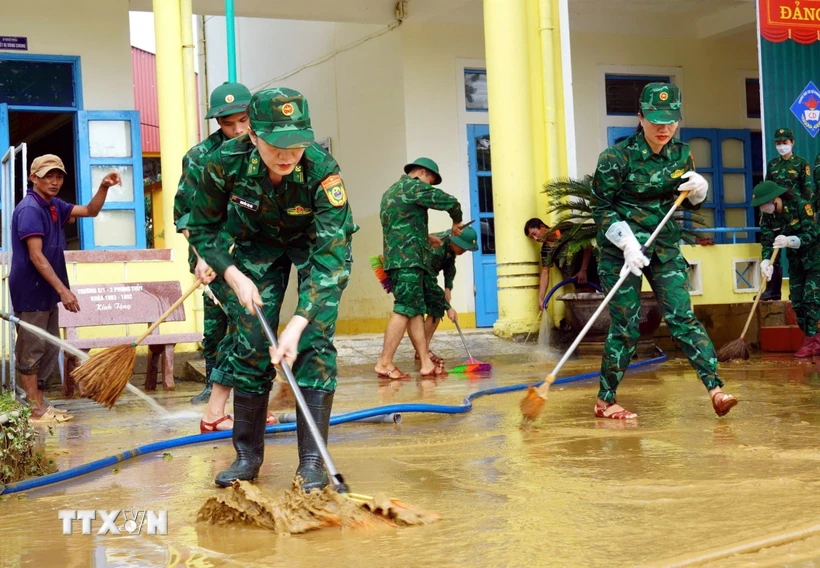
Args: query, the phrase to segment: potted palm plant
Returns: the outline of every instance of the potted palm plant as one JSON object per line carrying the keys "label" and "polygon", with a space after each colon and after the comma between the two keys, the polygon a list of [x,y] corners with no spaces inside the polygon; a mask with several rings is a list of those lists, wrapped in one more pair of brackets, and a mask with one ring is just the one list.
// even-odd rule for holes
{"label": "potted palm plant", "polygon": [[[593,219],[590,204],[592,197],[592,176],[586,176],[580,179],[558,178],[544,184],[543,191],[548,197],[550,203],[547,213],[557,215],[557,221],[546,237],[554,243],[546,262],[556,265],[566,277],[572,275],[579,254],[590,246],[596,259],[600,256],[596,241],[597,227]],[[604,296],[599,293],[571,293],[557,297],[567,305],[567,322],[574,333],[580,331],[600,304]],[[654,292],[641,292],[640,334],[638,354],[651,354],[654,350],[653,337],[661,322],[661,315]],[[605,310],[597,319],[579,346],[579,354],[600,353],[610,325],[609,313]],[[682,226],[682,239],[689,244],[697,242],[696,234],[687,229],[703,225],[700,217],[688,211],[678,211],[675,218]]]}

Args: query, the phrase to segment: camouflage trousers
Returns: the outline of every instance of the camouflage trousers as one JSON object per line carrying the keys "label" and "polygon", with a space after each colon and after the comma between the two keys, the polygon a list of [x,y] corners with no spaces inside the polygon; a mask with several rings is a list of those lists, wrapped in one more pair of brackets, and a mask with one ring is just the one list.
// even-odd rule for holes
{"label": "camouflage trousers", "polygon": [[444,290],[439,286],[436,277],[426,272],[424,273],[423,284],[424,288],[423,292],[425,307],[425,313],[433,318],[440,319],[444,317],[445,313],[450,307],[446,299]]}
{"label": "camouflage trousers", "polygon": [[[251,315],[240,305],[235,294],[231,292],[222,300],[228,315],[227,333],[218,346],[219,356],[211,377],[213,382],[236,389],[240,393],[254,395],[265,394],[270,391],[275,374],[268,350],[270,345],[255,314]],[[335,391],[337,381],[336,350],[334,343],[337,309],[328,309],[321,312],[303,331],[298,346],[298,355],[293,367],[294,374],[300,387],[316,390]],[[286,255],[261,270],[259,264],[245,266],[239,261],[236,266],[255,282],[263,302],[263,311],[274,332],[278,329],[281,305],[287,288],[292,264]],[[306,265],[297,273],[300,284],[309,274],[310,266]]]}
{"label": "camouflage trousers", "polygon": [[[701,324],[694,314],[687,288],[686,260],[680,254],[675,258],[662,264],[656,256],[652,257],[650,265],[644,269],[644,274],[653,289],[663,316],[672,336],[676,339],[701,380],[708,390],[724,385],[717,375],[718,360],[714,346]],[[616,402],[616,391],[633,356],[639,338],[641,278],[630,274],[608,305],[611,322],[608,336],[605,343],[600,378],[599,398],[610,403]],[[602,287],[607,294],[619,279],[622,261],[603,257],[599,263],[599,273]]]}
{"label": "camouflage trousers", "polygon": [[789,262],[789,294],[799,327],[807,337],[812,337],[818,333],[817,325],[820,320],[820,267],[806,270],[800,262]]}
{"label": "camouflage trousers", "polygon": [[426,311],[425,296],[425,283],[427,272],[422,268],[412,267],[392,269],[387,272],[392,282],[392,291],[394,298],[394,305],[393,312],[411,318],[424,315]]}
{"label": "camouflage trousers", "polygon": [[[217,358],[219,344],[226,334],[228,323],[227,315],[221,306],[214,302],[207,293],[203,293],[204,315],[204,324],[202,348],[204,358],[213,364]],[[221,304],[227,297],[234,293],[220,276],[212,282],[209,287],[214,296]]]}

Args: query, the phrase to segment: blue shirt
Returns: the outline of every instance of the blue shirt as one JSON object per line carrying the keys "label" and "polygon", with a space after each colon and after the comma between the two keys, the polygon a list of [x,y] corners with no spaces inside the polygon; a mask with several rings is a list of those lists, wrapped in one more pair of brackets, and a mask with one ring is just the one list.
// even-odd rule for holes
{"label": "blue shirt", "polygon": [[38,236],[42,237],[42,252],[63,284],[69,286],[64,252],[66,247],[63,225],[70,219],[70,214],[74,206],[58,198],[53,198],[49,203],[31,189],[13,211],[11,239],[12,243],[12,260],[9,284],[12,305],[15,312],[40,311],[49,311],[60,302],[60,297],[56,290],[46,281],[31,261],[26,241],[29,237]]}

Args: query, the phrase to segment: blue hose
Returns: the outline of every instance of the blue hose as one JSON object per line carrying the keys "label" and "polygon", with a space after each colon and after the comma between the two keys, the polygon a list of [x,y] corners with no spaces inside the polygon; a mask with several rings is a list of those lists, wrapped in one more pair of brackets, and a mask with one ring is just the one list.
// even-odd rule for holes
{"label": "blue hose", "polygon": [[[562,281],[555,285],[547,294],[542,304],[542,310],[546,309],[547,306],[552,296],[557,290],[566,285],[571,284],[578,284],[578,279],[573,277]],[[602,288],[593,282],[589,281],[586,283],[600,293],[604,292],[600,289]]]}
{"label": "blue hose", "polygon": [[[10,484],[0,488],[0,494],[8,494],[36,489],[78,477],[142,455],[195,444],[231,438],[233,433],[229,430],[203,434],[199,434],[180,437],[145,445],[63,471]],[[389,405],[356,411],[331,417],[330,425],[337,425],[392,413],[423,413],[456,414],[466,413],[472,409],[472,402],[480,397],[526,390],[531,383],[518,384],[481,390],[466,396],[461,405],[445,405],[410,403]],[[563,384],[597,377],[600,371],[596,371],[557,379],[553,384]],[[635,369],[661,363],[667,360],[667,356],[661,352],[659,356],[631,364],[628,369]],[[270,425],[266,429],[266,434],[292,432],[297,429],[294,423]],[[538,387],[543,381],[532,384]]]}

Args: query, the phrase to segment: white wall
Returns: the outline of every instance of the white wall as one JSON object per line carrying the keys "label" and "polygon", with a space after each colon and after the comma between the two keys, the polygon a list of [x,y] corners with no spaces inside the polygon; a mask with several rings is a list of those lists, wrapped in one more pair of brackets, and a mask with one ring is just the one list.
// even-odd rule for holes
{"label": "white wall", "polygon": [[[340,320],[380,319],[390,311],[390,297],[383,293],[369,266],[368,257],[381,252],[381,229],[378,215],[381,195],[399,176],[407,155],[405,148],[403,74],[401,62],[402,37],[398,32],[384,33],[350,49],[345,47],[385,30],[384,26],[256,19],[238,19],[237,24],[237,79],[255,91],[270,86],[286,86],[301,91],[309,101],[312,120],[317,139],[331,137],[332,153],[340,164],[355,221],[362,228],[354,237],[355,267],[341,306]],[[221,84],[227,77],[224,18],[210,18],[206,23],[208,89]],[[283,317],[289,317],[294,308],[294,293],[292,289],[283,307]],[[330,55],[338,50],[343,50],[322,62],[303,68],[307,64]],[[271,80],[294,71],[298,71],[280,82]]]}
{"label": "white wall", "polygon": [[571,40],[576,142],[579,176],[594,172],[598,155],[605,147],[601,139],[600,77],[603,66],[634,66],[637,74],[641,67],[681,68],[683,80],[683,118],[685,127],[734,128],[748,128],[742,103],[742,71],[757,70],[757,50],[754,34],[742,34],[721,40],[693,40],[685,38],[665,38],[593,33],[571,32]]}
{"label": "white wall", "polygon": [[[404,90],[407,149],[408,161],[420,156],[430,157],[438,163],[443,180],[441,188],[459,199],[466,220],[470,220],[470,188],[467,173],[468,165],[466,150],[466,125],[459,120],[459,89],[464,87],[459,74],[458,60],[483,60],[485,55],[483,27],[476,25],[422,23],[402,25],[401,29],[403,38]],[[457,311],[475,312],[475,302],[472,257],[470,253],[466,253],[457,259],[457,276],[454,285],[453,306]],[[447,230],[452,224],[446,212],[430,211],[429,224],[432,231]]]}
{"label": "white wall", "polygon": [[5,1],[0,9],[0,35],[28,37],[28,52],[8,52],[10,53],[64,55],[81,56],[81,62],[84,108],[91,110],[129,110],[134,108],[129,32],[128,0],[73,0],[69,2],[56,2],[52,0],[27,0],[23,2]]}

